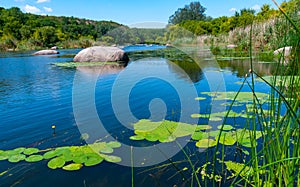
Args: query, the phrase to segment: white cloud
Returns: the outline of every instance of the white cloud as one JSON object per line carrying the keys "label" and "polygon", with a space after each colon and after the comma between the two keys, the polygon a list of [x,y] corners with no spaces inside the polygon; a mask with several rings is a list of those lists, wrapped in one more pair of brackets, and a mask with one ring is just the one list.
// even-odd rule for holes
{"label": "white cloud", "polygon": [[52,0],[37,0],[37,3],[41,3],[50,2]]}
{"label": "white cloud", "polygon": [[236,8],[232,8],[228,11],[232,12],[236,12],[238,10]]}
{"label": "white cloud", "polygon": [[24,2],[26,0],[13,0],[16,2]]}
{"label": "white cloud", "polygon": [[31,13],[36,14],[41,12],[42,11],[38,8],[34,6],[31,6],[27,4],[24,8],[25,12],[27,13]]}
{"label": "white cloud", "polygon": [[53,9],[49,7],[43,7],[45,11],[49,13],[54,11],[53,10]]}
{"label": "white cloud", "polygon": [[260,5],[257,4],[253,6],[252,9],[255,10],[260,10],[261,9]]}

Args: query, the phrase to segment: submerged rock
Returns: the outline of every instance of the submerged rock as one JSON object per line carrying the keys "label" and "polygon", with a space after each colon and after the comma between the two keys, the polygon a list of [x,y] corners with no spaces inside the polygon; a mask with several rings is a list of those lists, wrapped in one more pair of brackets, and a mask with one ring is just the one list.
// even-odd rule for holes
{"label": "submerged rock", "polygon": [[75,56],[73,61],[76,62],[123,62],[127,63],[129,60],[128,56],[127,55],[124,51],[119,48],[115,47],[106,47],[97,46],[93,47],[87,48],[81,51]]}
{"label": "submerged rock", "polygon": [[59,54],[59,52],[55,50],[40,50],[42,51],[38,51],[33,54],[35,55],[48,55]]}

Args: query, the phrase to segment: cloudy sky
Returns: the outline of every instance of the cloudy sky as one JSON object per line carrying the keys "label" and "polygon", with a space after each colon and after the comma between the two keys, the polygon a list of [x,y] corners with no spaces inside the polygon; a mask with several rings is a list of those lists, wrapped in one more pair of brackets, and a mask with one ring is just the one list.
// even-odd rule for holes
{"label": "cloudy sky", "polygon": [[[167,23],[169,16],[173,14],[177,9],[196,0],[84,0],[86,1],[80,0],[0,0],[0,7],[9,8],[15,6],[21,8],[22,11],[37,14],[46,15],[69,16],[98,20],[111,20],[128,25],[146,22],[156,22]],[[218,17],[223,15],[228,16],[234,15],[235,12],[243,8],[251,8],[257,10],[264,4],[269,4],[273,7],[275,7],[271,0],[200,0],[202,6],[207,7],[206,15],[213,17]],[[279,4],[283,2],[283,0],[276,0]]]}

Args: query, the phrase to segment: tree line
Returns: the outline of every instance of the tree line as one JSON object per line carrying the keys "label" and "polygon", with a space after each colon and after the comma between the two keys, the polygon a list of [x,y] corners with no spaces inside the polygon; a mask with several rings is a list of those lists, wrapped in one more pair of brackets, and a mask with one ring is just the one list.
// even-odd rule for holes
{"label": "tree line", "polygon": [[124,25],[111,21],[96,21],[71,17],[44,16],[27,13],[23,13],[19,8],[15,7],[7,9],[0,7],[0,50],[24,50],[44,48],[48,48],[56,45],[65,48],[81,48],[88,47],[94,44],[105,45],[110,45],[115,44],[122,45],[140,43],[154,43],[157,41],[157,37],[164,35],[165,29],[142,29],[130,28]]}
{"label": "tree line", "polygon": [[[179,8],[169,19],[169,24],[174,25],[180,26],[196,35],[202,35],[209,34],[216,35],[226,33],[236,28],[245,27],[251,24],[255,21],[258,22],[262,22],[279,16],[281,11],[271,8],[270,4],[265,4],[261,7],[259,11],[247,8],[235,12],[235,15],[230,17],[224,16],[219,17],[214,19],[209,16],[206,16],[205,13],[206,8],[201,5],[200,2],[192,2],[183,8]],[[291,0],[290,2],[283,2],[281,5],[282,9],[288,12],[296,11],[297,5],[299,6],[299,1],[295,0]]]}

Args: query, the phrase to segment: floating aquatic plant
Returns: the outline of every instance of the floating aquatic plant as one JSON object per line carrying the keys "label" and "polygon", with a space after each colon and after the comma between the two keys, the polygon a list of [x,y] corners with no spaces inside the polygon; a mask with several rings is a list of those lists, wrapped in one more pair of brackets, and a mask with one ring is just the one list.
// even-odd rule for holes
{"label": "floating aquatic plant", "polygon": [[227,131],[232,130],[234,127],[230,125],[220,125],[216,128],[221,129]]}
{"label": "floating aquatic plant", "polygon": [[134,124],[134,130],[135,136],[131,136],[130,139],[133,140],[141,140],[145,139],[152,142],[158,141],[163,142],[171,142],[180,137],[188,136],[193,134],[197,126],[195,125],[187,124],[185,123],[168,121],[166,120],[158,122],[153,122],[149,120],[143,119]]}
{"label": "floating aquatic plant", "polygon": [[[203,92],[200,94],[211,96],[209,97],[213,97],[214,100],[235,100],[234,99],[237,94],[237,92]],[[239,92],[237,98],[236,97],[235,101],[242,103],[248,103],[253,101],[253,96],[254,96],[252,92]],[[266,93],[256,92],[255,93],[256,97],[261,101],[265,101],[268,100],[269,96],[270,95]]]}
{"label": "floating aquatic plant", "polygon": [[223,131],[219,130],[210,130],[212,127],[209,125],[193,125],[184,123],[168,121],[166,120],[158,122],[153,122],[149,120],[143,119],[134,124],[134,130],[135,134],[129,138],[136,141],[142,140],[146,140],[152,142],[160,141],[162,143],[175,141],[178,137],[186,137],[190,136],[192,140],[198,141],[196,144],[197,147],[202,148],[214,147],[219,140],[220,145],[221,144],[229,146],[233,145],[238,142],[238,144],[247,147],[255,146],[257,145],[256,141],[251,144],[251,136],[259,139],[263,134],[259,131],[255,131],[243,129],[239,129],[235,130],[233,126],[229,125],[219,125],[217,129],[221,129],[223,126]]}
{"label": "floating aquatic plant", "polygon": [[[11,150],[3,151],[2,149],[0,152],[0,160],[8,160],[9,162],[16,163],[21,161],[32,162],[37,162],[43,160],[49,160],[47,166],[51,169],[57,169],[61,168],[65,170],[72,171],[78,170],[84,166],[94,166],[100,164],[104,160],[108,162],[116,163],[121,161],[121,158],[110,154],[113,153],[115,148],[121,147],[121,143],[113,141],[108,143],[104,142],[98,142],[91,144],[80,146],[67,146],[49,149],[41,151],[36,148],[18,148]],[[44,153],[43,155],[40,153]]]}
{"label": "floating aquatic plant", "polygon": [[203,140],[199,140],[196,144],[197,147],[202,148],[206,148],[213,147],[217,145],[217,142],[215,140],[211,139],[201,139]]}

